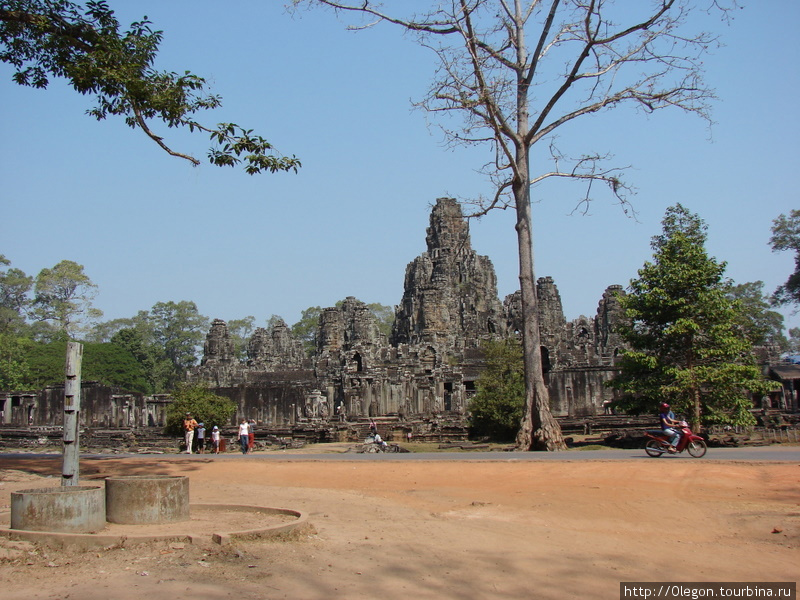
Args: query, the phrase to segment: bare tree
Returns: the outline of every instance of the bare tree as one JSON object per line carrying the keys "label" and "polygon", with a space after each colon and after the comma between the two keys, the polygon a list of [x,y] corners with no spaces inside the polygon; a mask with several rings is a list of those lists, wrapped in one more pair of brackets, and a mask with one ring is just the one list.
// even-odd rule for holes
{"label": "bare tree", "polygon": [[[531,186],[552,177],[584,181],[580,203],[590,202],[594,184],[602,183],[626,211],[630,189],[621,179],[623,168],[606,165],[609,157],[595,153],[570,159],[559,151],[553,134],[580,117],[627,104],[648,112],[673,107],[707,118],[713,92],[704,84],[701,57],[718,42],[715,35],[693,30],[694,14],[716,10],[726,19],[737,0],[704,0],[658,0],[444,0],[433,2],[423,14],[412,14],[416,2],[403,3],[406,15],[388,15],[380,5],[364,0],[353,3],[333,0],[294,0],[293,5],[323,5],[358,19],[351,29],[364,29],[385,21],[403,28],[438,56],[438,67],[427,96],[417,104],[437,118],[449,143],[456,145],[488,144],[493,149],[493,158],[482,167],[493,185],[493,195],[476,199],[475,217],[499,208],[515,209],[523,319],[523,342],[526,379],[526,403],[517,442],[518,450],[559,450],[565,447],[559,425],[550,412],[549,397],[543,376],[533,253]],[[551,159],[532,172],[531,151],[536,145],[547,146]],[[452,127],[451,112],[460,117],[458,127]]]}

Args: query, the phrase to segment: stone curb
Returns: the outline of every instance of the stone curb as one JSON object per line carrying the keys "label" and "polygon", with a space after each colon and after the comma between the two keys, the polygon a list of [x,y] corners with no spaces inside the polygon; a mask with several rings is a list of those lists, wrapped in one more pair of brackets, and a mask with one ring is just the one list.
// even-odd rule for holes
{"label": "stone curb", "polygon": [[[22,530],[6,528],[0,528],[0,536],[15,540],[23,540],[53,547],[66,547],[86,549],[129,546],[153,542],[178,542],[191,543],[207,536],[192,534],[174,534],[160,535],[156,534],[138,535],[90,534]],[[253,539],[277,537],[290,532],[308,523],[308,515],[304,512],[291,509],[276,508],[246,505],[222,504],[190,504],[190,508],[209,510],[224,510],[268,514],[281,514],[296,517],[294,521],[269,527],[237,531],[213,532],[209,536],[214,543],[225,545],[236,539]]]}

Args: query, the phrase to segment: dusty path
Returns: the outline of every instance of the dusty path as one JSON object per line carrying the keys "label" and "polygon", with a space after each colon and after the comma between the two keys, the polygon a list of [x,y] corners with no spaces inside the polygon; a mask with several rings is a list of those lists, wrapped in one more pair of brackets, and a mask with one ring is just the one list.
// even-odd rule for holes
{"label": "dusty path", "polygon": [[[4,599],[58,598],[99,599],[236,598],[279,599],[380,598],[384,599],[619,598],[619,581],[797,581],[800,577],[800,463],[741,463],[683,460],[560,462],[358,462],[261,461],[244,457],[240,460],[177,460],[106,459],[85,461],[81,470],[86,481],[114,474],[183,474],[190,477],[191,502],[226,502],[301,509],[310,513],[313,529],[287,542],[245,542],[228,549],[202,544],[117,548],[89,553],[61,552],[0,540],[0,588]],[[17,461],[0,458],[0,506],[8,506],[11,490],[54,485],[44,474],[58,475],[59,463],[50,459]],[[16,472],[21,465],[37,474]]]}

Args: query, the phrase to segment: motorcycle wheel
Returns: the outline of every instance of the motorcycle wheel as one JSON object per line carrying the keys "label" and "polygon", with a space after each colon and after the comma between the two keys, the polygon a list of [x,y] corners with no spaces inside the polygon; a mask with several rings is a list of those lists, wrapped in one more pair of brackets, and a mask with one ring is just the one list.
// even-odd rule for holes
{"label": "motorcycle wheel", "polygon": [[664,449],[662,448],[661,443],[656,440],[649,440],[644,448],[649,457],[660,457],[664,453]]}
{"label": "motorcycle wheel", "polygon": [[687,452],[694,458],[699,458],[705,455],[707,448],[705,441],[701,440],[693,440],[688,443],[686,447]]}

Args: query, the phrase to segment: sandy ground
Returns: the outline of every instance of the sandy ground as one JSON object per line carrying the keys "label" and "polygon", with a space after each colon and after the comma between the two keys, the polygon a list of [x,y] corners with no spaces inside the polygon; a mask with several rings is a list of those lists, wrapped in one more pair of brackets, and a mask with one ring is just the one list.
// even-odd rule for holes
{"label": "sandy ground", "polygon": [[[175,455],[166,459],[91,459],[82,462],[82,484],[107,476],[151,473],[188,475],[192,503],[238,503],[304,510],[310,514],[310,527],[282,541],[247,541],[223,547],[202,540],[193,544],[156,544],[89,551],[59,551],[0,538],[0,596],[4,599],[217,599],[221,598],[258,599],[510,599],[619,598],[620,581],[798,581],[800,577],[800,463],[739,463],[673,458],[637,461],[479,462],[262,461],[255,456],[187,460]],[[11,490],[58,485],[60,464],[51,459],[4,460],[0,454],[0,508],[8,507]]]}

